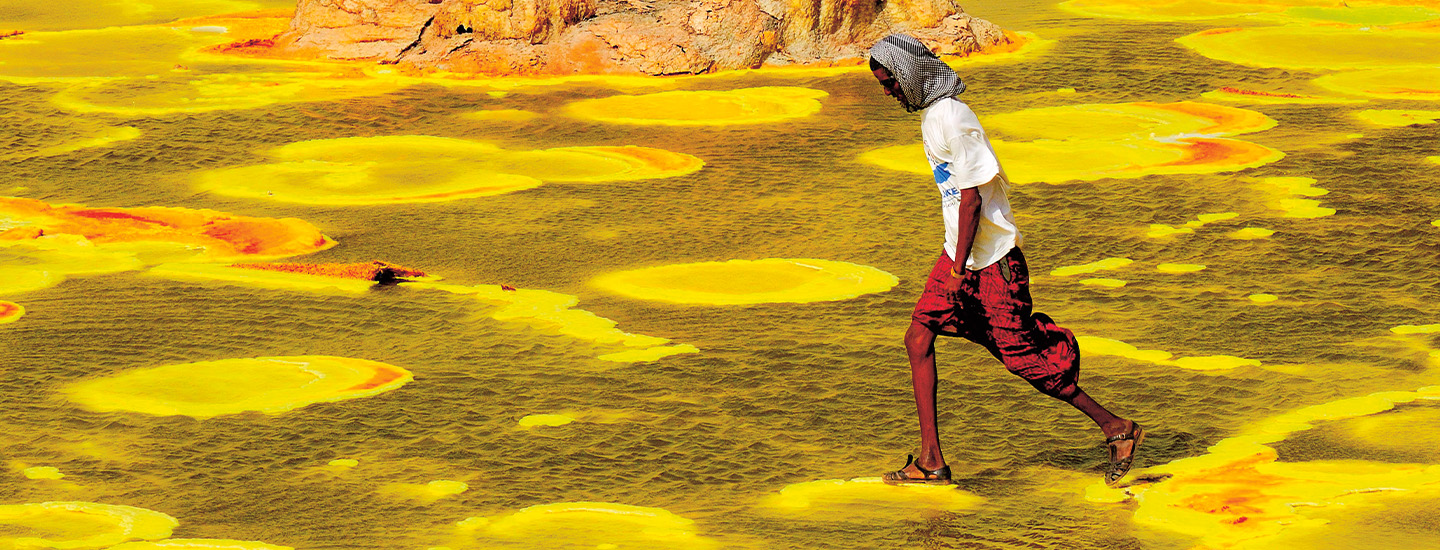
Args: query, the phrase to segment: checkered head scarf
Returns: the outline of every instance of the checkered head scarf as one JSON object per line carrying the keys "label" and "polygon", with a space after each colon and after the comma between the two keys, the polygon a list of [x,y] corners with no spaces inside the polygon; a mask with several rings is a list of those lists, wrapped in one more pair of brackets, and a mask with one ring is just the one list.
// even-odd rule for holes
{"label": "checkered head scarf", "polygon": [[942,99],[955,96],[963,92],[966,87],[956,73],[918,40],[908,35],[894,34],[881,39],[870,50],[870,57],[886,68],[893,78],[897,80],[904,95],[906,109],[909,113],[921,110]]}

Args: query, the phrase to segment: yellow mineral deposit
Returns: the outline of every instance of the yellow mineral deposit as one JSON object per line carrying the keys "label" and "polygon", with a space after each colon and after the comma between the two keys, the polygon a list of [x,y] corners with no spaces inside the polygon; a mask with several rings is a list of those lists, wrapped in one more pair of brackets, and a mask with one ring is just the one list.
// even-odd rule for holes
{"label": "yellow mineral deposit", "polygon": [[28,479],[37,480],[56,480],[66,477],[57,467],[43,466],[31,466],[23,469],[21,473]]}
{"label": "yellow mineral deposit", "polygon": [[356,294],[367,292],[375,286],[374,281],[351,278],[330,277],[312,274],[246,269],[224,264],[167,263],[158,265],[146,271],[147,275],[182,281],[200,281],[223,282],[281,290],[293,290],[322,293],[330,292]]}
{"label": "yellow mineral deposit", "polygon": [[[1423,67],[1410,67],[1405,67],[1350,71],[1323,76],[1313,81],[1315,85],[1338,92],[1380,99],[1390,99],[1432,101],[1440,101],[1440,67],[1429,66]],[[1440,37],[1440,32],[1434,32],[1435,36]]]}
{"label": "yellow mineral deposit", "polygon": [[287,356],[219,360],[137,369],[73,384],[64,390],[70,399],[91,410],[103,412],[120,411],[159,415],[183,415],[201,419],[250,411],[278,413],[317,403],[338,401],[372,396],[399,388],[412,379],[411,373],[405,369],[373,361],[333,356]]}
{"label": "yellow mineral deposit", "polygon": [[1245,18],[1268,23],[1314,22],[1337,23],[1358,26],[1382,26],[1440,20],[1440,13],[1433,4],[1426,6],[1424,1],[1402,0],[1377,0],[1342,2],[1327,0],[1069,0],[1060,4],[1061,9],[1084,16],[1152,21],[1180,21]]}
{"label": "yellow mineral deposit", "polygon": [[359,465],[359,461],[355,459],[336,459],[328,462],[327,465],[329,466],[343,468],[353,468]]}
{"label": "yellow mineral deposit", "polygon": [[581,119],[616,124],[687,126],[711,126],[778,122],[809,116],[819,111],[821,107],[819,99],[828,95],[823,91],[799,87],[759,87],[724,91],[673,91],[642,95],[621,95],[579,101],[566,106],[566,113]]}
{"label": "yellow mineral deposit", "polygon": [[1248,366],[1257,367],[1263,365],[1260,361],[1226,355],[1200,356],[1171,359],[1175,356],[1169,352],[1161,350],[1142,350],[1124,342],[1106,338],[1090,336],[1077,336],[1077,340],[1084,354],[1095,356],[1114,356],[1161,365],[1174,366],[1190,370],[1210,371],[1215,370],[1228,370]]}
{"label": "yellow mineral deposit", "polygon": [[1090,278],[1082,279],[1078,281],[1081,285],[1109,288],[1120,288],[1126,286],[1127,282],[1119,279],[1098,277],[1096,278]]}
{"label": "yellow mineral deposit", "polygon": [[252,10],[262,7],[271,8],[287,7],[293,10],[296,3],[292,0],[159,0],[129,1],[101,0],[68,0],[62,3],[26,3],[24,9],[7,11],[5,16],[6,24],[33,31],[45,31],[111,27],[163,23],[187,17]]}
{"label": "yellow mineral deposit", "polygon": [[1365,447],[1408,454],[1414,456],[1428,456],[1432,462],[1440,463],[1440,433],[1433,429],[1440,420],[1440,408],[1431,406],[1410,408],[1406,410],[1360,418],[1347,423],[1347,433],[1363,443]]}
{"label": "yellow mineral deposit", "polygon": [[938,515],[942,512],[963,512],[979,508],[984,502],[983,498],[962,490],[954,485],[912,485],[894,486],[885,484],[879,477],[844,480],[835,479],[804,482],[787,485],[778,492],[765,498],[760,504],[762,510],[779,513],[792,513],[810,515],[820,514],[841,519],[866,519],[897,516],[911,518]]}
{"label": "yellow mineral deposit", "polygon": [[1365,110],[1354,114],[1360,119],[1379,126],[1405,126],[1427,124],[1435,124],[1440,117],[1440,111],[1430,110]]}
{"label": "yellow mineral deposit", "polygon": [[899,282],[895,276],[875,268],[846,262],[812,259],[763,259],[677,264],[611,273],[595,278],[590,284],[602,289],[636,299],[681,303],[732,305],[772,303],[798,303],[843,300],[871,293],[888,291]]}
{"label": "yellow mineral deposit", "polygon": [[489,314],[495,320],[525,322],[543,330],[551,331],[582,340],[603,344],[616,344],[638,349],[651,348],[669,343],[669,339],[628,333],[617,329],[615,321],[573,307],[578,304],[578,297],[549,291],[530,289],[512,289],[499,285],[484,285],[468,286],[434,283],[413,283],[412,287],[433,289],[471,297],[500,307]]}
{"label": "yellow mineral deposit", "polygon": [[[1092,104],[1038,108],[984,117],[982,122],[991,135],[991,141],[1012,183],[1091,181],[1108,178],[1134,178],[1158,174],[1195,174],[1229,172],[1268,164],[1285,156],[1279,150],[1224,137],[1272,129],[1275,121],[1256,111],[1188,101],[1173,103]],[[860,160],[891,169],[927,175],[932,173],[918,144],[889,147],[861,154]]]}
{"label": "yellow mineral deposit", "polygon": [[1228,238],[1239,240],[1251,240],[1268,238],[1273,235],[1276,231],[1265,228],[1253,227],[1246,227],[1227,234]]}
{"label": "yellow mineral deposit", "polygon": [[1111,257],[1098,261],[1080,265],[1072,266],[1065,266],[1055,269],[1050,272],[1050,276],[1069,276],[1073,275],[1094,273],[1099,271],[1117,269],[1131,264],[1134,261],[1128,258]]}
{"label": "yellow mineral deposit", "polygon": [[1336,209],[1319,206],[1319,200],[1298,197],[1316,197],[1328,194],[1329,190],[1313,187],[1316,179],[1305,177],[1273,177],[1261,179],[1257,186],[1270,197],[1266,204],[1271,208],[1282,211],[1285,218],[1315,218],[1335,215]]}
{"label": "yellow mineral deposit", "polygon": [[1401,325],[1391,328],[1390,331],[1396,334],[1404,335],[1419,334],[1429,334],[1440,333],[1440,324],[1428,324],[1424,325]]}
{"label": "yellow mineral deposit", "polygon": [[158,76],[134,79],[107,80],[75,84],[59,92],[51,101],[59,107],[75,112],[115,114],[129,117],[158,116],[179,113],[195,113],[233,109],[247,109],[282,103],[336,100],[387,93],[400,89],[399,85],[358,75],[348,76],[323,72],[241,72],[192,75],[185,72],[170,71]]}
{"label": "yellow mineral deposit", "polygon": [[[1440,33],[1433,30],[1408,30],[1319,25],[1289,25],[1246,28],[1229,28],[1206,30],[1177,39],[1179,43],[1208,58],[1240,64],[1261,67],[1306,70],[1353,70],[1435,65],[1440,62]],[[1399,76],[1395,86],[1403,86],[1410,78]],[[1317,81],[1318,85],[1337,91],[1347,92]]]}
{"label": "yellow mineral deposit", "polygon": [[[139,78],[170,73],[185,52],[225,41],[219,35],[159,26],[149,27],[115,27],[92,30],[73,30],[53,32],[27,32],[20,38],[0,40],[0,80],[23,84],[51,82],[62,83],[94,82],[133,77]],[[103,47],[105,55],[97,55],[97,47]]]}
{"label": "yellow mineral deposit", "polygon": [[173,517],[159,512],[128,506],[82,502],[45,502],[13,505],[0,505],[0,548],[27,549],[93,549],[108,548],[127,541],[162,539],[169,536],[178,523]]}
{"label": "yellow mineral deposit", "polygon": [[1157,265],[1157,271],[1161,273],[1174,274],[1194,273],[1205,269],[1206,265],[1196,264],[1174,263],[1161,263]]}
{"label": "yellow mineral deposit", "polygon": [[574,422],[576,418],[563,414],[532,414],[521,418],[518,423],[520,427],[524,428],[541,427],[553,427],[562,426]]}
{"label": "yellow mineral deposit", "polygon": [[401,498],[426,502],[431,502],[463,493],[469,490],[469,485],[462,482],[450,480],[435,480],[427,483],[394,483],[385,485],[380,489],[381,493]]}
{"label": "yellow mineral deposit", "polygon": [[[1206,454],[1136,471],[1137,475],[1170,474],[1169,480],[1129,487],[1128,491],[1140,503],[1133,520],[1139,525],[1196,537],[1199,547],[1247,549],[1286,548],[1285,539],[1325,534],[1329,522],[1314,515],[1324,509],[1363,509],[1400,493],[1440,490],[1440,465],[1403,464],[1354,460],[1320,460],[1304,462],[1282,462],[1271,445],[1320,422],[1366,417],[1393,409],[1397,403],[1407,403],[1420,399],[1440,399],[1440,387],[1432,386],[1413,391],[1383,392],[1306,407],[1254,423],[1207,449]],[[1406,429],[1406,423],[1433,422],[1433,408],[1376,418],[1370,423],[1355,423],[1355,433],[1389,423],[1383,439],[1395,446],[1397,434]],[[1433,430],[1427,428],[1416,432],[1426,439]]]}
{"label": "yellow mineral deposit", "polygon": [[104,126],[96,127],[84,121],[72,121],[66,120],[66,124],[73,124],[72,135],[63,141],[38,143],[33,147],[12,148],[0,154],[0,159],[12,160],[63,155],[86,149],[107,147],[140,137],[141,131],[137,128],[126,126]]}
{"label": "yellow mineral deposit", "polygon": [[1335,97],[1244,89],[1227,86],[1214,91],[1202,93],[1201,97],[1206,99],[1236,103],[1269,105],[1284,104],[1338,104],[1361,103],[1368,102],[1364,99]]}
{"label": "yellow mineral deposit", "polygon": [[1162,238],[1176,235],[1191,234],[1195,230],[1211,223],[1237,218],[1239,213],[1229,212],[1209,213],[1198,215],[1196,219],[1187,222],[1180,226],[1174,226],[1163,224],[1150,224],[1146,231],[1146,237],[1151,238]]}
{"label": "yellow mineral deposit", "polygon": [[[89,248],[102,253],[130,253],[142,258],[162,258],[213,261],[247,258],[277,258],[310,253],[325,249],[335,244],[309,223],[293,218],[274,219],[233,215],[212,210],[159,207],[122,208],[93,208],[76,205],[53,206],[33,199],[0,197],[0,217],[6,230],[0,233],[0,243],[27,243],[51,248],[77,254],[75,247]],[[70,239],[63,244],[59,240],[47,241],[46,237],[64,237]]]}
{"label": "yellow mineral deposit", "polygon": [[541,546],[563,548],[630,548],[645,549],[678,548],[705,550],[720,547],[715,541],[696,533],[694,521],[659,508],[600,502],[563,502],[529,507],[508,515],[469,518],[457,523],[457,537],[470,539],[481,547],[487,547],[486,542],[528,543],[530,547]]}
{"label": "yellow mineral deposit", "polygon": [[411,135],[327,139],[292,143],[264,153],[277,162],[202,172],[197,178],[197,187],[221,195],[317,205],[360,205],[439,202],[502,194],[532,188],[547,182],[592,183],[673,177],[698,171],[704,163],[693,156],[646,147],[624,146],[567,147],[525,151],[506,150],[488,143],[461,139]]}
{"label": "yellow mineral deposit", "polygon": [[1252,294],[1246,297],[1252,302],[1258,304],[1272,303],[1279,299],[1275,294],[1260,293]]}
{"label": "yellow mineral deposit", "polygon": [[[25,313],[25,308],[18,304],[6,301],[0,301],[0,324],[12,323],[20,319]],[[0,273],[5,273],[6,277],[10,275],[9,270],[0,270]]]}
{"label": "yellow mineral deposit", "polygon": [[256,541],[245,541],[222,539],[167,539],[158,541],[139,541],[126,543],[112,547],[106,550],[294,550],[293,547],[274,545]]}

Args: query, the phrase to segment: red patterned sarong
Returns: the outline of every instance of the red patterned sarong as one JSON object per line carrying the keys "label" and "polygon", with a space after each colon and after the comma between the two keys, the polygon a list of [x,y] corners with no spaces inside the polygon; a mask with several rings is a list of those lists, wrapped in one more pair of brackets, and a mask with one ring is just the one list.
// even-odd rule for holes
{"label": "red patterned sarong", "polygon": [[937,334],[962,337],[986,348],[1011,372],[1026,380],[1043,393],[1061,399],[1068,399],[1078,391],[1079,351],[1077,342],[1070,331],[1059,326],[1043,313],[1032,313],[1028,269],[1020,249],[1015,248],[999,261],[978,271],[958,270],[964,276],[959,296],[953,299],[945,293],[944,286],[954,261],[943,251],[930,274],[923,292],[911,317]]}

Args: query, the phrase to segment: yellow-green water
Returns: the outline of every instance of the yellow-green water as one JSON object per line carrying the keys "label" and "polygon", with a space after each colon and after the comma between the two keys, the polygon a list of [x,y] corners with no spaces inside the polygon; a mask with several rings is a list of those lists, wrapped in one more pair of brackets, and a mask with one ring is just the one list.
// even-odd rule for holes
{"label": "yellow-green water", "polygon": [[[856,492],[801,507],[779,495],[799,483],[872,476],[897,467],[917,443],[901,335],[943,235],[929,178],[863,162],[866,151],[918,142],[918,126],[862,71],[820,77],[759,73],[616,89],[600,83],[521,87],[500,95],[481,87],[387,84],[371,91],[309,89],[286,99],[178,112],[77,109],[76,103],[153,106],[140,92],[20,79],[0,81],[0,125],[11,152],[0,152],[0,194],[97,207],[175,206],[307,221],[340,244],[295,261],[350,262],[384,259],[439,275],[450,285],[505,285],[577,296],[579,308],[617,323],[620,330],[693,346],[699,351],[632,363],[600,360],[620,347],[496,315],[497,305],[417,285],[323,293],[152,276],[141,270],[73,277],[49,288],[0,296],[25,307],[24,317],[0,327],[1,504],[85,501],[158,510],[179,520],[170,538],[258,541],[297,548],[857,548],[1183,548],[1241,544],[1220,526],[1145,512],[1136,499],[1108,504],[1089,491],[1106,457],[1097,430],[1068,405],[1041,396],[972,344],[940,342],[942,436],[961,489],[984,501]],[[1440,211],[1437,125],[1380,126],[1354,115],[1365,110],[1435,110],[1434,101],[1371,98],[1368,103],[1238,105],[1273,118],[1275,127],[1238,138],[1283,152],[1285,158],[1239,172],[1165,174],[1014,186],[1011,198],[1025,238],[1037,307],[1082,337],[1082,386],[1150,431],[1137,466],[1156,472],[1255,429],[1271,434],[1281,463],[1345,460],[1355,471],[1440,463],[1434,391],[1402,399],[1391,409],[1321,416],[1308,431],[1284,423],[1290,411],[1384,391],[1412,392],[1438,384],[1435,333],[1391,328],[1440,324]],[[330,206],[230,196],[203,191],[201,172],[269,163],[264,152],[297,141],[417,134],[485,142],[513,151],[634,144],[697,157],[704,168],[670,178],[537,185],[520,191],[444,202]],[[1164,22],[1085,18],[1046,2],[966,2],[969,12],[1056,42],[1014,62],[962,66],[968,102],[982,117],[1066,105],[1195,101],[1221,87],[1331,95],[1309,81],[1329,71],[1245,66],[1205,58],[1173,40],[1205,29],[1274,24],[1236,20]],[[336,355],[403,367],[415,380],[387,393],[271,414],[253,412],[204,418],[90,411],[66,397],[70,385],[139,368],[237,358]],[[666,264],[810,257],[869,266],[899,277],[895,288],[838,301],[699,306],[635,299],[590,284],[600,275]],[[806,87],[826,92],[817,113],[767,122],[713,126],[607,124],[575,117],[566,106],[582,100],[671,89],[724,90],[765,86]],[[1440,490],[1423,483],[1367,500],[1304,508],[1305,518],[1330,522],[1282,540],[1286,548],[1420,548],[1440,545]],[[0,30],[48,31],[139,24],[285,3],[161,2],[147,15],[59,16],[10,0],[0,2]],[[139,68],[105,42],[78,40],[91,66],[57,65],[44,71],[156,72],[162,92],[174,63],[221,74],[291,70],[280,66],[165,59]],[[650,520],[609,532],[600,523],[527,526],[515,512],[576,501],[642,507]],[[475,118],[480,109],[526,111],[539,116]],[[1404,485],[1381,473],[1356,491]],[[1071,276],[1050,271],[1126,257]],[[126,138],[67,150],[62,146],[109,135]],[[1274,231],[1263,238],[1235,238],[1245,227]],[[35,535],[0,526],[0,537]]]}

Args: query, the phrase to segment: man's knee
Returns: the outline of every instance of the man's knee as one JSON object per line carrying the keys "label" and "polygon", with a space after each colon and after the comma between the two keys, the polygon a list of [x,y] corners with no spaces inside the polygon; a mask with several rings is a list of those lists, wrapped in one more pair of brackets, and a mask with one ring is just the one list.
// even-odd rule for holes
{"label": "man's knee", "polygon": [[935,333],[921,323],[912,321],[906,332],[904,339],[907,351],[912,356],[923,356],[931,353],[933,343],[936,337]]}

